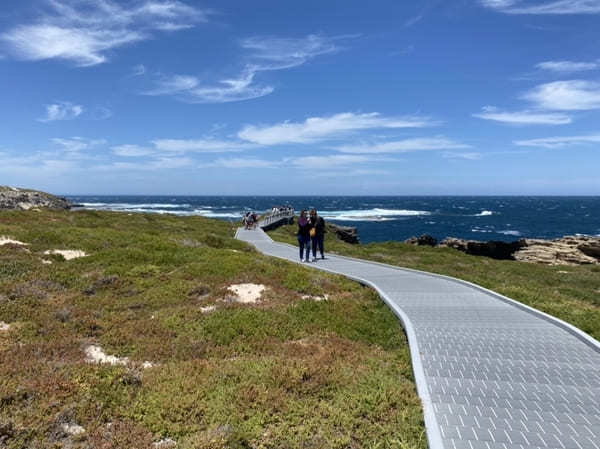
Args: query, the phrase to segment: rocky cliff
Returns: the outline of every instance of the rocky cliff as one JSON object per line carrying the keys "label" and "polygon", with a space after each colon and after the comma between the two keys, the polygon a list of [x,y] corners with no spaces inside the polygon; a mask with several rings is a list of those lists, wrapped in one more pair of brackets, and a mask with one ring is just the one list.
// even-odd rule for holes
{"label": "rocky cliff", "polygon": [[44,192],[5,186],[0,186],[0,210],[26,210],[38,208],[61,209],[70,209],[71,205],[67,200]]}

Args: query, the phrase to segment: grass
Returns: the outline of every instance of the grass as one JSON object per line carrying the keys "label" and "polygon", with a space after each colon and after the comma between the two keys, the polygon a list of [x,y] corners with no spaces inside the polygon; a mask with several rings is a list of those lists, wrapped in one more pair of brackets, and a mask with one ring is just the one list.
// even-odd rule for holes
{"label": "grass", "polygon": [[[179,448],[426,448],[421,406],[414,385],[407,342],[396,318],[371,290],[345,279],[263,256],[249,246],[234,239],[230,223],[202,218],[86,211],[70,212],[0,212],[0,234],[30,244],[25,248],[14,245],[0,246],[0,320],[12,325],[9,331],[0,331],[0,448],[149,448],[161,438],[173,438]],[[267,285],[261,303],[245,306],[228,301],[228,285],[249,282]],[[121,366],[86,364],[84,350],[90,344],[100,345],[107,354],[130,358],[131,363]],[[88,253],[88,257],[67,261],[61,256],[44,256],[44,250],[75,249]],[[86,432],[73,436],[63,431],[63,424],[84,426]],[[302,299],[302,295],[328,295],[330,300],[319,302]],[[213,313],[202,313],[201,307],[217,306]],[[143,361],[151,361],[155,366],[143,369]]]}
{"label": "grass", "polygon": [[[398,242],[391,242],[351,245],[338,240],[330,232],[326,237],[326,251],[359,258],[451,276],[475,283],[550,314],[574,325],[597,339],[600,339],[600,265],[577,266],[550,266],[512,261],[503,261],[482,257],[468,255],[453,249],[410,245]],[[271,237],[278,241],[297,244],[294,225],[282,227],[270,233]]]}

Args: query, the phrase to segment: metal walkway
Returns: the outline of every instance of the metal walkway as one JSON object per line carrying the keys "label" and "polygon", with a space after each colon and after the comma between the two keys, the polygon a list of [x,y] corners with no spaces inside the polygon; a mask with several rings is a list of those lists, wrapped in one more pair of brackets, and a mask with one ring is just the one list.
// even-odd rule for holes
{"label": "metal walkway", "polygon": [[[446,277],[371,262],[331,255],[327,258],[305,266],[344,275],[373,287],[401,320],[408,337],[418,393],[423,403],[426,428],[430,449],[508,449],[541,448],[571,449],[600,449],[600,343],[572,326],[500,295],[469,283]],[[294,246],[274,242],[260,229],[248,231],[239,229],[235,237],[252,244],[267,255],[299,262],[298,250]]]}

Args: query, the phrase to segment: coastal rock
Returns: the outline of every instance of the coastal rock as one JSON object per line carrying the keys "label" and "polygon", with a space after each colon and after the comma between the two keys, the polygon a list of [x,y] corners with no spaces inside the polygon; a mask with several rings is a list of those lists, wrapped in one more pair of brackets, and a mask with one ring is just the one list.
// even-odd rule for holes
{"label": "coastal rock", "polygon": [[524,239],[512,242],[494,241],[480,241],[459,239],[450,237],[443,240],[439,246],[453,248],[471,255],[483,256],[503,260],[511,260],[515,259],[514,254],[527,245]]}
{"label": "coastal rock", "polygon": [[526,239],[526,246],[515,253],[514,258],[519,261],[537,263],[551,265],[567,265],[600,264],[600,238],[581,236],[567,236],[562,238],[553,240],[531,239]]}
{"label": "coastal rock", "polygon": [[58,210],[70,209],[71,205],[67,200],[44,192],[5,186],[0,186],[0,210],[28,210],[38,208],[46,208]]}
{"label": "coastal rock", "polygon": [[427,234],[424,234],[418,237],[414,236],[404,241],[404,243],[420,246],[432,246],[432,247],[437,245],[437,239],[432,236]]}
{"label": "coastal rock", "polygon": [[330,223],[327,223],[327,227],[328,231],[335,233],[338,238],[343,241],[352,244],[359,244],[360,242],[358,235],[357,228],[355,227],[342,226]]}

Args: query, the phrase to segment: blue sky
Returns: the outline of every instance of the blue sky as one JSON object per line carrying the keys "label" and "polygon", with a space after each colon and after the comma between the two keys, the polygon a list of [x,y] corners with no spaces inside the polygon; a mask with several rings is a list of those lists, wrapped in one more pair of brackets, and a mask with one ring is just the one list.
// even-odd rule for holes
{"label": "blue sky", "polygon": [[231,1],[209,2],[165,0],[110,1],[106,0],[4,0],[0,9],[0,184],[38,188],[62,194],[354,194],[358,195],[503,194],[600,194],[600,0],[426,0],[418,2],[290,1]]}

